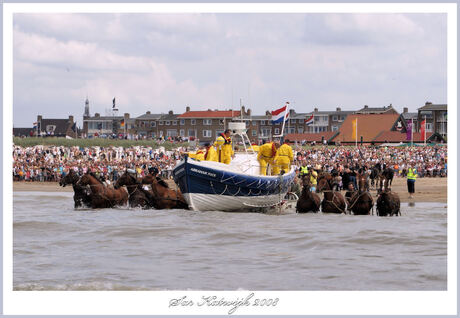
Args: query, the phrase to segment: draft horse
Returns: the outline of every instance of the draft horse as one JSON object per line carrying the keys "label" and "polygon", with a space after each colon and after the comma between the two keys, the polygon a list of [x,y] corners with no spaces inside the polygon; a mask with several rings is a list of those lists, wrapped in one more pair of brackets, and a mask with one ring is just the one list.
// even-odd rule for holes
{"label": "draft horse", "polygon": [[302,182],[303,186],[301,194],[297,202],[296,207],[296,212],[301,213],[313,212],[316,213],[320,210],[321,198],[315,193],[311,192],[311,172],[302,176]]}
{"label": "draft horse", "polygon": [[126,186],[127,190],[128,190],[129,204],[130,207],[140,207],[145,209],[153,207],[153,195],[148,191],[142,188],[141,182],[134,176],[127,171],[125,171],[123,175],[119,177],[114,185],[114,189],[118,189],[123,186]]}
{"label": "draft horse", "polygon": [[179,189],[176,191],[170,188],[166,182],[160,178],[149,174],[142,179],[142,184],[151,185],[153,197],[153,206],[157,209],[188,209],[188,205]]}
{"label": "draft horse", "polygon": [[332,181],[333,179],[331,175],[327,174],[322,177],[318,180],[317,192],[324,192],[324,197],[321,203],[321,209],[323,213],[346,213],[346,205],[345,200],[342,194],[338,192],[332,190],[334,185]]}
{"label": "draft horse", "polygon": [[370,169],[369,177],[371,181],[370,184],[370,186],[374,189],[375,189],[379,180],[380,172],[380,170],[376,167],[375,166]]}
{"label": "draft horse", "polygon": [[73,169],[69,169],[68,173],[60,179],[59,184],[60,186],[64,187],[67,185],[71,184],[73,188],[74,192],[74,208],[85,207],[91,207],[91,200],[90,191],[85,187],[77,184],[80,178],[77,173],[75,173]]}
{"label": "draft horse", "polygon": [[112,208],[116,206],[122,206],[126,204],[128,200],[128,192],[121,188],[115,189],[109,188],[103,184],[100,180],[90,173],[85,173],[80,179],[77,183],[77,185],[82,186],[88,186],[90,190],[91,204],[91,208]]}
{"label": "draft horse", "polygon": [[358,181],[358,190],[354,191],[353,195],[351,197],[348,205],[347,210],[352,211],[354,215],[368,215],[370,214],[374,204],[372,196],[369,191],[369,184],[366,176],[361,174],[357,175]]}
{"label": "draft horse", "polygon": [[397,216],[401,215],[400,208],[400,199],[397,193],[391,191],[387,189],[380,193],[376,203],[376,210],[378,216]]}
{"label": "draft horse", "polygon": [[379,188],[378,193],[381,193],[382,191],[391,190],[392,181],[394,177],[394,171],[392,168],[386,167],[379,175]]}

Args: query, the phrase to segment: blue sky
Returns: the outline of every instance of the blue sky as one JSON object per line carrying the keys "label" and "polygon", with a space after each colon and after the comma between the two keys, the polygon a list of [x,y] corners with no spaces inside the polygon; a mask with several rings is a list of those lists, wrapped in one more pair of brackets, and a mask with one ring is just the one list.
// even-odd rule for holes
{"label": "blue sky", "polygon": [[399,112],[405,107],[414,112],[427,101],[435,103],[447,103],[447,14],[349,14],[316,13],[268,14],[147,14],[34,14],[16,13],[14,17],[13,46],[14,97],[13,114],[14,127],[31,127],[38,113],[47,118],[66,118],[72,114],[81,127],[85,98],[89,97],[91,116],[96,112],[103,114],[111,108],[114,96],[121,114],[127,112],[136,117],[146,112],[160,113],[172,110],[181,114],[188,105],[194,110],[238,108],[240,100],[256,114],[262,114],[283,105],[285,101],[290,101],[297,112],[310,112],[316,107],[322,110],[333,110],[337,107],[347,110],[354,110],[365,106],[380,107],[392,104]]}

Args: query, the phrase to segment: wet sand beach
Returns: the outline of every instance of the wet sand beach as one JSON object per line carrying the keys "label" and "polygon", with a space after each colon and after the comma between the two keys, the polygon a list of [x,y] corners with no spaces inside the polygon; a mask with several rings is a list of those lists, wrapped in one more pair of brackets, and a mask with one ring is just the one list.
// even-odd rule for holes
{"label": "wet sand beach", "polygon": [[[413,199],[409,199],[409,195],[407,191],[406,178],[399,178],[395,177],[393,181],[392,191],[396,192],[400,196],[401,202],[442,202],[447,203],[447,190],[448,178],[418,178],[415,185],[415,194]],[[61,187],[55,182],[13,182],[13,191],[33,191],[52,192],[56,191],[71,192],[73,191],[71,186]],[[173,180],[166,180],[173,187],[175,186]],[[371,193],[376,197],[376,191],[371,189]]]}

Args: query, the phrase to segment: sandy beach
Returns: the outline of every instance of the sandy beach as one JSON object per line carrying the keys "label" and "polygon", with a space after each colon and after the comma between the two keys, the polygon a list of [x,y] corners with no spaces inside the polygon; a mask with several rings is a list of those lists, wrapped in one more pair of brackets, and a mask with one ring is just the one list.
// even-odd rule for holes
{"label": "sandy beach", "polygon": [[[406,178],[395,178],[393,181],[392,191],[396,192],[400,196],[401,202],[443,202],[447,203],[447,190],[448,178],[421,178],[417,179],[415,187],[415,194],[413,199],[409,199],[406,182]],[[72,186],[60,187],[58,183],[52,182],[13,182],[13,191],[42,191],[46,192],[59,191],[63,191],[72,192]],[[168,180],[171,186],[175,186],[172,180]],[[374,189],[370,192],[376,197]]]}

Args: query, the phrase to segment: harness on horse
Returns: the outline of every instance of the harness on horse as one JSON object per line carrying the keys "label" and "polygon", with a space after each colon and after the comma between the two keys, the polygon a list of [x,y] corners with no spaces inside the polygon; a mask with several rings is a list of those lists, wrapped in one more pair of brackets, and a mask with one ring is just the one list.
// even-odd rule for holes
{"label": "harness on horse", "polygon": [[[370,195],[371,194],[367,191],[360,193],[353,202],[347,209],[350,210],[352,209],[360,197],[361,197],[365,194],[366,194]],[[367,202],[373,202],[373,200],[371,200],[369,201],[364,201]],[[372,199],[372,197],[370,198]]]}
{"label": "harness on horse", "polygon": [[334,199],[336,196],[336,192],[332,190],[323,190],[323,192],[331,192],[333,193],[332,200],[326,200],[326,197],[324,200],[329,203],[333,204],[334,206],[335,207],[342,212],[342,213],[347,214],[345,210],[336,205],[335,201],[334,203]]}

